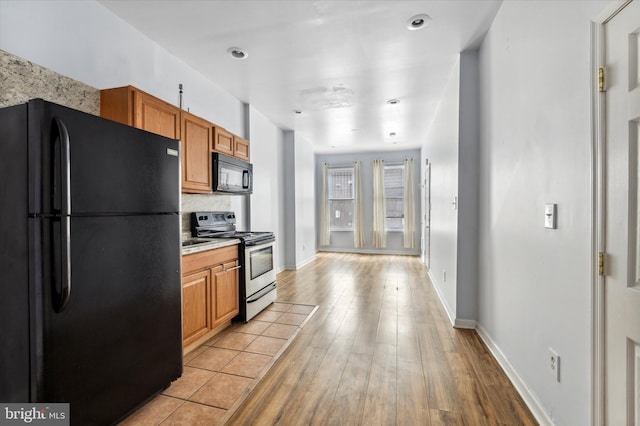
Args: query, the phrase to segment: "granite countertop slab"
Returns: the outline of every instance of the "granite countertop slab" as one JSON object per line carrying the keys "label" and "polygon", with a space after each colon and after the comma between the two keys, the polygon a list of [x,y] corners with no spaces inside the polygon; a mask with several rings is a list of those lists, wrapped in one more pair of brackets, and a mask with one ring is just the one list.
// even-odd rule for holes
{"label": "granite countertop slab", "polygon": [[239,239],[219,238],[210,238],[208,242],[204,242],[192,245],[182,247],[182,255],[192,254],[204,251],[216,249],[229,246],[238,244],[241,242]]}

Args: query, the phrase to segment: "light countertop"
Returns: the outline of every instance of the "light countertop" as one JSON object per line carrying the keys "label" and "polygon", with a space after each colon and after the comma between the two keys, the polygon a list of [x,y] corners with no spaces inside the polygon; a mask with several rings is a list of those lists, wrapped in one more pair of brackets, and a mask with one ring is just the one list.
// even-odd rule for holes
{"label": "light countertop", "polygon": [[241,242],[239,239],[219,238],[210,238],[209,241],[182,247],[182,255],[192,254],[204,251],[216,249],[229,246],[238,244]]}

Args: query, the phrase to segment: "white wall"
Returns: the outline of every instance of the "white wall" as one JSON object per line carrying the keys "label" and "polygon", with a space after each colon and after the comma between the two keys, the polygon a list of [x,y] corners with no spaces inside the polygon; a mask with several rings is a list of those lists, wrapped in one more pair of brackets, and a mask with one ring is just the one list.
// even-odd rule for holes
{"label": "white wall", "polygon": [[281,188],[284,193],[281,199],[282,206],[281,231],[284,235],[285,247],[283,255],[286,269],[297,269],[314,259],[316,251],[315,200],[314,157],[313,147],[309,142],[293,131],[285,131],[281,150],[282,170],[279,177],[282,183]]}
{"label": "white wall", "polygon": [[296,237],[297,239],[296,230],[297,226],[296,221],[296,208],[295,210],[296,196],[295,151],[295,133],[292,131],[285,131],[280,153],[282,160],[282,169],[279,177],[281,181],[282,195],[280,199],[283,214],[281,216],[281,229],[284,235],[285,247],[283,252],[285,268],[294,270],[297,268]]}
{"label": "white wall", "polygon": [[295,204],[296,260],[296,268],[298,268],[314,259],[316,251],[316,234],[315,219],[316,215],[315,204],[315,168],[313,147],[311,143],[296,133],[294,145],[295,149],[294,155],[295,163]]}
{"label": "white wall", "polygon": [[284,257],[280,255],[280,246],[284,245],[283,232],[280,228],[280,215],[281,207],[278,201],[280,197],[280,186],[279,172],[281,160],[279,153],[279,147],[282,143],[282,131],[254,107],[249,106],[249,135],[251,142],[251,156],[255,178],[253,184],[253,192],[251,196],[250,219],[250,229],[254,231],[273,231],[276,235],[276,244],[275,263],[277,271],[284,269]]}
{"label": "white wall", "polygon": [[[591,290],[590,285],[591,201],[590,98],[589,86],[590,19],[597,16],[609,2],[581,1],[505,1],[498,13],[480,50],[481,96],[479,294],[479,323],[539,402],[549,418],[558,425],[590,425]],[[558,203],[558,230],[544,229],[544,203]],[[557,383],[549,372],[549,346],[561,356],[561,382]]]}
{"label": "white wall", "polygon": [[131,84],[173,104],[178,105],[178,83],[184,84],[184,108],[239,135],[244,136],[244,114],[242,102],[232,96],[162,48],[98,3],[92,0],[77,1],[73,0],[34,1],[30,0],[13,1],[1,0],[0,5],[0,49],[4,50],[99,89],[122,86]]}
{"label": "white wall", "polygon": [[430,274],[451,321],[456,327],[475,328],[477,316],[478,282],[477,278],[478,262],[478,145],[479,120],[478,106],[479,98],[478,51],[462,52],[448,82],[434,121],[423,146],[423,165],[425,157],[431,164],[431,201]]}
{"label": "white wall", "polygon": [[[459,112],[459,98],[460,64],[457,62],[445,89],[444,95],[423,147],[423,156],[427,158],[431,164],[431,241],[430,274],[452,321],[456,318],[457,289],[457,261],[458,211],[453,208],[454,197],[458,197],[458,168]],[[446,272],[446,280],[442,277]]]}
{"label": "white wall", "polygon": [[479,166],[478,154],[479,134],[479,57],[478,50],[460,53],[459,121],[458,180],[458,228],[457,241],[458,259],[456,281],[457,290],[456,319],[456,326],[473,327],[477,319],[478,275],[478,230],[479,222],[478,218],[479,186],[478,180]]}

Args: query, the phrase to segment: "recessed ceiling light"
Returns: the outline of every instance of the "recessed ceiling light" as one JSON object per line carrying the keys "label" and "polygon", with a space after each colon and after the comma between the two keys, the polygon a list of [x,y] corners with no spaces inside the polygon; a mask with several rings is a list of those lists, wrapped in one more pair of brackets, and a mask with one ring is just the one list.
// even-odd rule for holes
{"label": "recessed ceiling light", "polygon": [[230,47],[227,51],[228,54],[235,59],[244,59],[248,57],[248,53],[244,50],[242,48],[236,47]]}
{"label": "recessed ceiling light", "polygon": [[407,28],[410,30],[417,30],[426,27],[431,20],[430,16],[426,14],[419,14],[410,18],[407,22]]}
{"label": "recessed ceiling light", "polygon": [[398,99],[391,99],[387,101],[387,104],[394,105],[400,103],[400,100]]}

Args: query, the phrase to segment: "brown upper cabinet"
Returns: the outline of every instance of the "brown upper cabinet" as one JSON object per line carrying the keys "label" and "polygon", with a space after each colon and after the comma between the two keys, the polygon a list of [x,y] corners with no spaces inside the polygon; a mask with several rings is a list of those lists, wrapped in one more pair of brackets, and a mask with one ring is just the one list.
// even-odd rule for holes
{"label": "brown upper cabinet", "polygon": [[101,116],[128,125],[182,141],[182,193],[212,193],[211,151],[218,152],[249,162],[249,141],[233,134],[222,128],[132,86],[125,86],[116,88],[101,90]]}
{"label": "brown upper cabinet", "polygon": [[214,134],[213,152],[214,151],[234,157],[244,161],[249,161],[249,141],[235,135],[221,127],[215,125]]}
{"label": "brown upper cabinet", "polygon": [[249,155],[249,141],[243,138],[237,137],[239,136],[234,136],[234,152],[233,156],[237,158],[248,162],[250,158]]}
{"label": "brown upper cabinet", "polygon": [[234,154],[234,143],[233,134],[218,126],[215,126],[214,135],[214,139],[213,150],[220,153],[231,156],[235,155]]}
{"label": "brown upper cabinet", "polygon": [[182,138],[182,188],[183,192],[196,193],[212,193],[212,177],[211,160],[212,138],[213,124],[186,111],[182,111],[182,126],[181,130]]}
{"label": "brown upper cabinet", "polygon": [[181,139],[180,109],[132,86],[101,90],[101,116],[112,120],[174,139]]}

